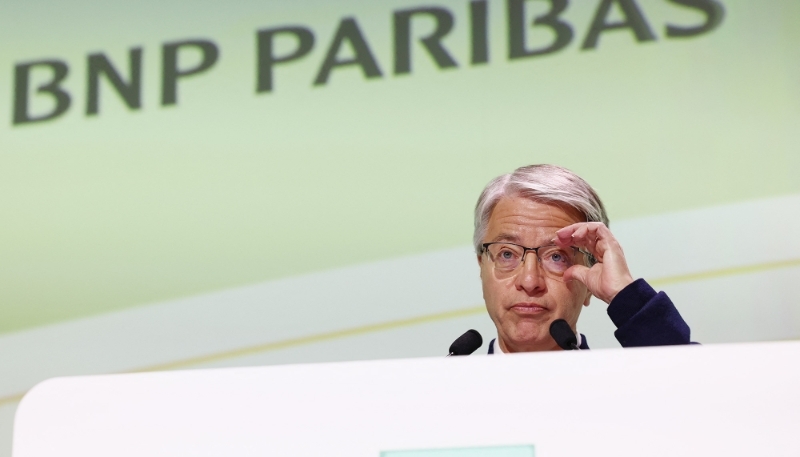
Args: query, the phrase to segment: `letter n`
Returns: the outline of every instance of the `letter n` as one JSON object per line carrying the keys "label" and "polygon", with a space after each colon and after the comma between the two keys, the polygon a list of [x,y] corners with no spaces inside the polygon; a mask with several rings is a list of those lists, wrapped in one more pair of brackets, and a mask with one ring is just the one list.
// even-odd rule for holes
{"label": "letter n", "polygon": [[91,54],[88,58],[87,108],[86,115],[96,115],[99,111],[99,80],[101,75],[105,76],[130,109],[141,109],[141,82],[142,48],[132,48],[129,52],[129,82],[125,83],[122,78],[105,55],[101,53]]}

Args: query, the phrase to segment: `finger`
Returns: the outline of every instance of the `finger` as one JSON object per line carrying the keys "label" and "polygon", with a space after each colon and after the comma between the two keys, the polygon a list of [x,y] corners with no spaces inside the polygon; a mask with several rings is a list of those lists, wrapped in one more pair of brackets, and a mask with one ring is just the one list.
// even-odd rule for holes
{"label": "finger", "polygon": [[585,225],[575,230],[571,236],[571,241],[570,245],[578,247],[588,251],[598,258],[603,254],[597,249],[598,237],[595,228],[589,225]]}
{"label": "finger", "polygon": [[551,241],[563,248],[570,246],[575,246],[575,239],[581,240],[586,237],[586,233],[591,227],[592,222],[578,222],[578,223],[567,226],[557,231],[555,238]]}
{"label": "finger", "polygon": [[599,223],[595,229],[596,238],[595,245],[595,250],[594,254],[598,255],[601,258],[605,258],[609,256],[615,256],[624,257],[621,246],[616,238],[610,230],[605,224]]}
{"label": "finger", "polygon": [[573,234],[588,223],[576,223],[560,229],[556,233],[556,237],[552,241],[561,247],[567,247],[573,245]]}
{"label": "finger", "polygon": [[587,283],[588,279],[589,272],[589,268],[585,266],[581,265],[574,265],[566,270],[563,275],[563,278],[565,282],[572,280],[577,280],[582,283],[588,287]]}
{"label": "finger", "polygon": [[618,244],[608,228],[602,223],[595,222],[593,223],[588,223],[577,229],[572,234],[572,242],[574,246],[581,247],[588,251],[600,261],[603,257],[613,246],[619,245]]}

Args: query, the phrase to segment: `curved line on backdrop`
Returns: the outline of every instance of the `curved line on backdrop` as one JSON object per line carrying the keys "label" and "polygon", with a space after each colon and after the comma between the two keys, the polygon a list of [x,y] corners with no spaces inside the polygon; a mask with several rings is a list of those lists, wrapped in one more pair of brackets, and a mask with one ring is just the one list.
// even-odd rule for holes
{"label": "curved line on backdrop", "polygon": [[[275,350],[375,332],[462,317],[480,313],[485,311],[485,307],[481,305],[451,311],[380,323],[272,342],[259,345],[221,352],[193,358],[126,371],[121,373],[145,372],[170,370],[237,357]],[[739,275],[800,266],[800,258],[787,260],[713,270],[702,272],[670,276],[649,281],[651,285],[656,286]],[[11,403],[18,403],[28,391],[0,398],[0,406]]]}

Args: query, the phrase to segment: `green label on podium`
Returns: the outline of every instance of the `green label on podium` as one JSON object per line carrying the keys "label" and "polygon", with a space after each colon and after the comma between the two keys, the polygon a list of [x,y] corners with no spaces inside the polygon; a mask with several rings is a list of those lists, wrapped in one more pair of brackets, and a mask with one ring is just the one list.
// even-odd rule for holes
{"label": "green label on podium", "polygon": [[530,445],[522,446],[505,446],[443,449],[415,450],[385,451],[381,453],[381,457],[534,457],[534,447]]}

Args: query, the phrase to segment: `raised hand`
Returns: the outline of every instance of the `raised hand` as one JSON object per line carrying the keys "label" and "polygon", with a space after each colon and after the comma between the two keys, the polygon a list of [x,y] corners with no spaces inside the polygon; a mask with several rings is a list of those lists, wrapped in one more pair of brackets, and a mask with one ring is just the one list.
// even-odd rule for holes
{"label": "raised hand", "polygon": [[574,246],[591,253],[598,262],[590,268],[583,265],[575,265],[566,270],[563,276],[564,281],[577,280],[584,284],[594,296],[607,303],[611,302],[618,292],[633,282],[624,254],[620,245],[609,229],[601,222],[586,222],[571,225],[558,230],[554,242],[559,246],[563,248]]}

